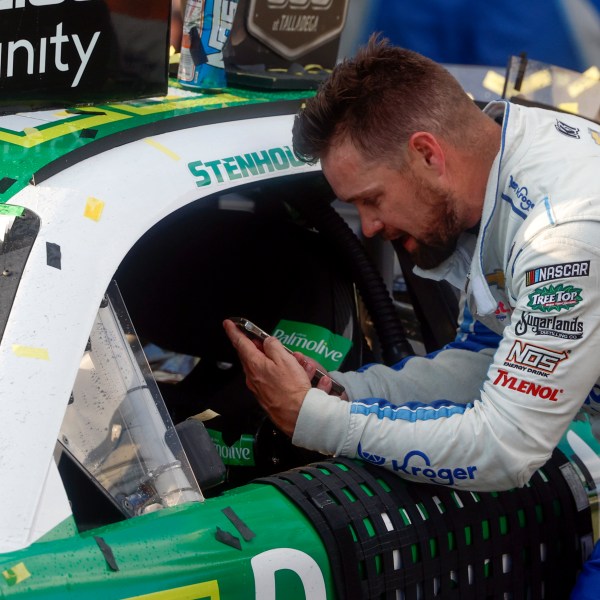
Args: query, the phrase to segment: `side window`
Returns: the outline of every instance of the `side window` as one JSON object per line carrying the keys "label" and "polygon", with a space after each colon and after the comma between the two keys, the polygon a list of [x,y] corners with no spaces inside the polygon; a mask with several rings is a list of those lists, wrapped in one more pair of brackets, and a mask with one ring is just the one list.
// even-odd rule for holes
{"label": "side window", "polygon": [[59,438],[60,449],[79,465],[88,477],[125,516],[130,517],[187,502],[201,500],[202,496],[171,420],[167,412],[115,283],[113,283],[97,313],[75,382],[70,403],[67,409]]}

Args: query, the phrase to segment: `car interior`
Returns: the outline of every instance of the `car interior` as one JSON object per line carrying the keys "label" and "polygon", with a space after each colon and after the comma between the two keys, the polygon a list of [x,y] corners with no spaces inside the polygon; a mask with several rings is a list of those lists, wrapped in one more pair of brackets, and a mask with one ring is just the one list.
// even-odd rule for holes
{"label": "car interior", "polygon": [[[395,363],[414,353],[404,329],[417,330],[427,352],[453,339],[456,295],[433,284],[415,285],[404,256],[399,266],[407,283],[396,299],[390,294],[372,255],[347,223],[332,206],[334,195],[319,172],[241,186],[194,202],[168,215],[143,235],[124,258],[114,277],[135,333],[145,351],[159,391],[187,453],[203,494],[209,497],[262,476],[313,462],[323,456],[297,448],[269,421],[246,386],[242,368],[221,324],[225,318],[244,316],[270,333],[282,319],[316,325],[352,340],[352,345],[339,370],[352,370],[370,362]],[[131,516],[100,487],[97,480],[70,453],[62,451],[58,463],[64,481],[71,480],[77,485],[66,485],[79,528],[85,529]],[[217,431],[225,446],[231,447],[245,436],[252,440],[253,458],[250,465],[223,464],[202,429]],[[212,452],[213,468],[206,455]],[[78,403],[76,389],[72,401]],[[177,366],[169,373],[168,364]]]}

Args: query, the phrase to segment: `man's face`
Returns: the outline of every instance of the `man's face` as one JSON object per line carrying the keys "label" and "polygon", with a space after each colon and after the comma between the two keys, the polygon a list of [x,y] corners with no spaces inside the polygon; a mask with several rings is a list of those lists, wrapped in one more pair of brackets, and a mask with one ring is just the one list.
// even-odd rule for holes
{"label": "man's face", "polygon": [[364,235],[369,238],[379,234],[384,238],[402,246],[410,255],[414,263],[425,270],[438,265],[451,255],[455,248],[458,237],[467,227],[459,221],[457,198],[449,191],[442,189],[440,185],[417,176],[409,167],[399,171],[382,162],[378,164],[365,161],[351,142],[344,141],[330,148],[321,161],[324,174],[340,200],[354,204],[358,210]]}

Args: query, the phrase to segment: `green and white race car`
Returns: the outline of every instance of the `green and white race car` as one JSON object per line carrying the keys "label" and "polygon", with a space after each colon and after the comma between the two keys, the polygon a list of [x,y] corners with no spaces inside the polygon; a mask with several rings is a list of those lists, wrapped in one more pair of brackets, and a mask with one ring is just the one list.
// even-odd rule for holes
{"label": "green and white race car", "polygon": [[426,346],[441,342],[449,329],[439,309],[442,291],[410,287],[413,305],[392,299],[386,281],[392,254],[384,245],[369,255],[351,230],[352,215],[342,215],[317,165],[309,166],[295,158],[290,141],[293,118],[309,91],[277,92],[230,88],[209,95],[185,90],[173,80],[165,96],[3,114],[0,125],[0,597],[49,598],[245,599],[565,597],[599,532],[595,502],[600,473],[599,446],[586,423],[574,423],[553,459],[522,489],[494,494],[461,493],[446,486],[409,483],[372,465],[298,450],[265,418],[245,386],[243,372],[220,324],[227,317],[244,315],[331,369],[353,369],[373,359],[391,363],[410,351],[399,311],[420,315]]}

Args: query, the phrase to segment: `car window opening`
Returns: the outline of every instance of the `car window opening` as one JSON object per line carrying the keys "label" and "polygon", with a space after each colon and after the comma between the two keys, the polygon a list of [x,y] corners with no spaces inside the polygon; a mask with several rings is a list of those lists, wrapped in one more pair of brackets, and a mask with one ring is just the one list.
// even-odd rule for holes
{"label": "car window opening", "polygon": [[[293,177],[240,187],[234,191],[203,198],[170,214],[144,234],[125,257],[114,276],[144,353],[143,363],[150,362],[151,381],[181,437],[190,420],[201,421],[226,468],[225,482],[219,479],[201,485],[203,495],[210,497],[258,477],[322,459],[322,455],[297,448],[267,419],[245,384],[245,377],[236,354],[222,328],[222,321],[231,316],[244,316],[272,333],[282,320],[322,327],[353,342],[340,368],[352,369],[380,358],[370,316],[357,292],[355,277],[332,235],[317,231],[308,215],[299,210],[305,197],[331,203],[330,191],[322,186],[320,173],[299,179]],[[131,484],[126,494],[117,482],[120,466],[115,466],[107,502],[106,487],[95,491],[101,476],[93,474],[94,485],[81,494],[97,496],[96,508],[88,500],[76,510],[77,501],[71,498],[76,519],[83,528],[137,514],[151,503],[151,494],[127,500],[133,505],[123,510],[122,501],[137,488]],[[106,426],[103,441],[88,449],[83,457],[67,450],[68,457],[88,464],[116,435],[113,422]],[[74,468],[63,455],[61,471],[64,479],[80,480],[80,468]],[[140,484],[148,474],[139,465],[132,471]],[[111,390],[108,396],[122,395],[127,391],[123,387]],[[96,389],[97,402],[105,403],[104,390]],[[78,381],[73,392],[74,404],[78,404]],[[197,449],[185,447],[189,456],[198,455]]]}

